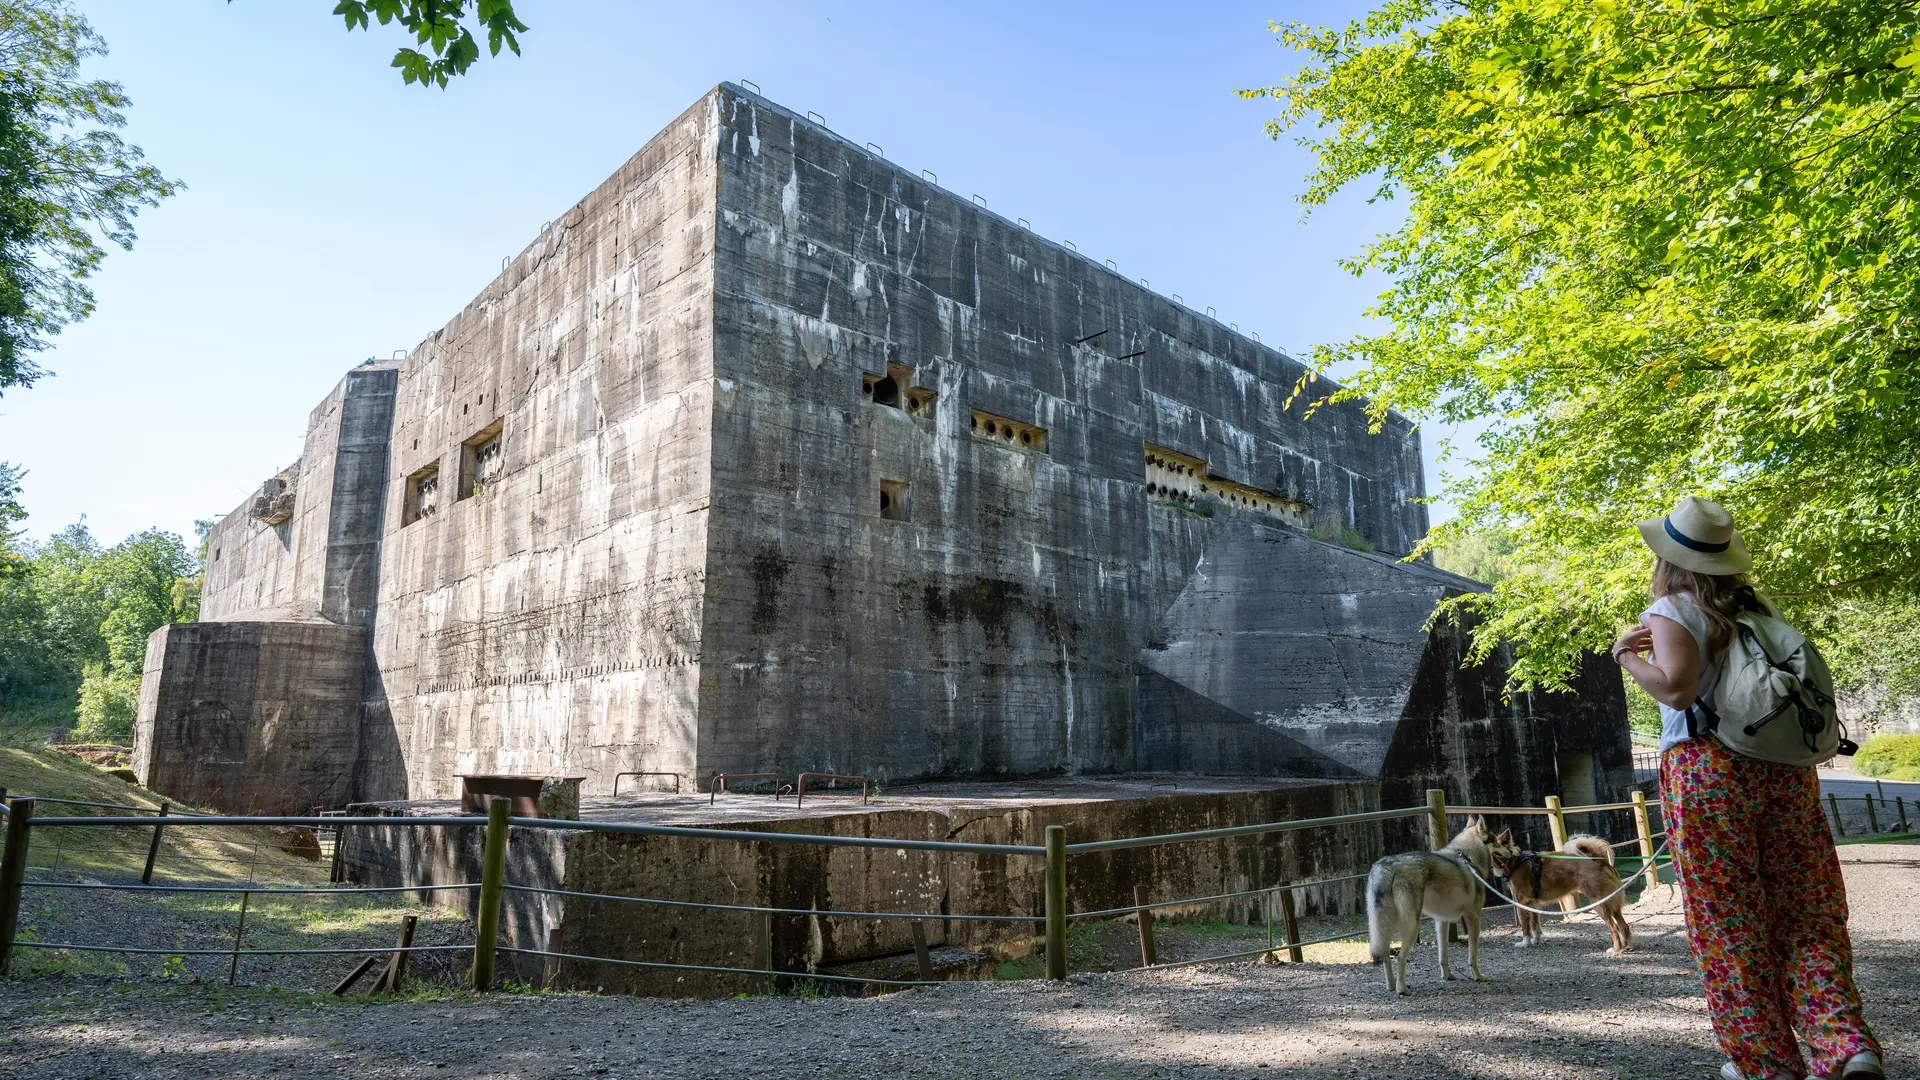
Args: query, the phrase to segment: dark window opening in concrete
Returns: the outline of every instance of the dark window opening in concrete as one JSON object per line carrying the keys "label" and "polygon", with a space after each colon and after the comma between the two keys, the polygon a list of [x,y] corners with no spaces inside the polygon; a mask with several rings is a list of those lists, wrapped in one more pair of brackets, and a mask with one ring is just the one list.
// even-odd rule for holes
{"label": "dark window opening in concrete", "polygon": [[457,498],[464,499],[477,494],[498,479],[503,467],[502,444],[503,418],[498,418],[487,427],[464,442],[462,448],[460,483]]}
{"label": "dark window opening in concrete", "polygon": [[439,464],[435,461],[412,474],[407,479],[405,497],[403,504],[403,526],[435,515],[439,508]]}
{"label": "dark window opening in concrete", "polygon": [[1048,453],[1047,429],[1032,424],[1010,419],[976,409],[971,412],[970,429],[976,437],[992,441],[1003,446],[1040,453]]}
{"label": "dark window opening in concrete", "polygon": [[898,383],[892,377],[869,375],[863,378],[863,393],[866,399],[875,404],[900,408],[901,395]]}
{"label": "dark window opening in concrete", "polygon": [[221,556],[221,549],[215,548],[213,555],[213,560],[216,562],[220,560]]}
{"label": "dark window opening in concrete", "polygon": [[863,401],[902,410],[914,415],[929,415],[936,395],[933,390],[912,386],[914,369],[903,364],[887,363],[885,374],[863,373]]}
{"label": "dark window opening in concrete", "polygon": [[1560,751],[1557,755],[1561,799],[1564,806],[1581,806],[1592,805],[1598,802],[1593,765],[1593,754],[1590,749]]}
{"label": "dark window opening in concrete", "polygon": [[883,479],[879,485],[879,508],[882,519],[903,521],[908,520],[908,499],[909,485],[905,480]]}

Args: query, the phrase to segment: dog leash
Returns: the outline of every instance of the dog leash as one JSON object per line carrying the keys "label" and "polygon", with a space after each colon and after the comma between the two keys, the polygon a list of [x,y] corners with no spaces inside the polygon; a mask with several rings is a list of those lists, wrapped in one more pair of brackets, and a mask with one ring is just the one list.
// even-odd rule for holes
{"label": "dog leash", "polygon": [[1501,892],[1490,882],[1467,860],[1461,860],[1473,876],[1493,895],[1510,904],[1515,908],[1542,915],[1568,915],[1586,912],[1600,907],[1626,891],[1630,884],[1658,865],[1659,858],[1667,849],[1668,843],[1663,841],[1660,847],[1649,860],[1644,860],[1640,868],[1623,880],[1617,889],[1603,897],[1584,906],[1566,910],[1555,909],[1549,910],[1530,907]]}

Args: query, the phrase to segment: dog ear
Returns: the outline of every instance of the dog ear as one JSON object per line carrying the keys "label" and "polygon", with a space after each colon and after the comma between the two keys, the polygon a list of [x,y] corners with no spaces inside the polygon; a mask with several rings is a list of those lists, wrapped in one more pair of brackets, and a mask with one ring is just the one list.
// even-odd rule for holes
{"label": "dog ear", "polygon": [[1512,845],[1512,839],[1511,828],[1501,830],[1503,831],[1497,837],[1497,842],[1503,845]]}
{"label": "dog ear", "polygon": [[1475,815],[1470,821],[1470,828],[1474,829],[1483,836],[1488,834],[1489,828],[1486,820],[1483,815]]}

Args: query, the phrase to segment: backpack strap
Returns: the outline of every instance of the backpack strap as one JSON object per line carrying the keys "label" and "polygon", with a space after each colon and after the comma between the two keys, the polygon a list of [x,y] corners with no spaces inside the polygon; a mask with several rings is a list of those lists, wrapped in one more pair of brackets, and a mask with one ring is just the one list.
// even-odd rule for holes
{"label": "backpack strap", "polygon": [[1689,738],[1700,738],[1716,731],[1719,726],[1721,717],[1703,697],[1697,697],[1694,703],[1687,708],[1684,714]]}

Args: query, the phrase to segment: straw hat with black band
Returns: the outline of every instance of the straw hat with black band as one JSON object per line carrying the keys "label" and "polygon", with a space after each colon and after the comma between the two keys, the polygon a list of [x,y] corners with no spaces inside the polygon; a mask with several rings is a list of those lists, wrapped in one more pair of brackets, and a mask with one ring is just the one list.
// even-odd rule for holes
{"label": "straw hat with black band", "polygon": [[1738,531],[1734,528],[1731,515],[1717,503],[1688,495],[1665,517],[1642,522],[1638,526],[1646,544],[1656,555],[1672,564],[1697,573],[1712,575],[1731,575],[1752,570],[1752,560]]}

